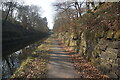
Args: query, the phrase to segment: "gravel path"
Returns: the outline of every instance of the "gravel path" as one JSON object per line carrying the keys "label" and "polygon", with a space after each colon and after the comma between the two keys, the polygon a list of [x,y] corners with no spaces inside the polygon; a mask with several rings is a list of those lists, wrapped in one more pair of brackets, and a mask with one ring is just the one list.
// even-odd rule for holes
{"label": "gravel path", "polygon": [[68,56],[68,52],[64,50],[65,49],[61,46],[60,45],[59,41],[53,38],[53,39],[50,50],[51,50],[49,63],[48,63],[47,67],[48,65],[48,71],[47,78],[79,78],[79,76],[77,72],[75,70],[73,65],[70,60],[71,60],[69,54]]}

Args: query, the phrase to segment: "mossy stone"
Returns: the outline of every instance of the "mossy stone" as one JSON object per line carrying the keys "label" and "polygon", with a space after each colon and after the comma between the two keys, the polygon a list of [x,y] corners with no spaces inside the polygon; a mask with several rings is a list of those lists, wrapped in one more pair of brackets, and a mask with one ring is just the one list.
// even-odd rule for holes
{"label": "mossy stone", "polygon": [[114,34],[114,31],[113,30],[109,30],[107,34],[107,38],[106,36],[107,39],[112,39]]}
{"label": "mossy stone", "polygon": [[117,31],[116,31],[114,35],[114,39],[119,40],[120,40],[120,30],[119,30]]}
{"label": "mossy stone", "polygon": [[100,38],[104,36],[104,32],[105,31],[101,30],[97,32],[96,31],[95,37],[98,37],[96,38],[100,37]]}

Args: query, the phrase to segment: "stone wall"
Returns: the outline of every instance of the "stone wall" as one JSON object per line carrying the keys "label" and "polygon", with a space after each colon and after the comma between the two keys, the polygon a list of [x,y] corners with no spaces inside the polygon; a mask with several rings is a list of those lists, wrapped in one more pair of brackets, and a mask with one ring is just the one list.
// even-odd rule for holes
{"label": "stone wall", "polygon": [[[102,30],[93,30],[91,31],[86,31],[82,32],[81,36],[79,36],[80,38],[80,45],[77,45],[77,41],[79,40],[75,40],[73,39],[74,35],[69,35],[64,33],[62,34],[64,35],[58,34],[59,38],[60,39],[70,48],[73,50],[75,50],[79,49],[79,54],[85,58],[86,60],[91,61],[91,64],[95,65],[99,70],[105,74],[106,74],[112,78],[117,78],[119,77],[120,79],[119,68],[120,70],[120,51],[119,53],[120,45],[120,30],[117,31],[111,30],[106,31]],[[69,38],[65,37],[68,36],[69,36]],[[69,41],[69,45],[67,45],[68,43]]]}
{"label": "stone wall", "polygon": [[[112,78],[120,78],[120,75],[118,71],[120,71],[120,51],[119,53],[120,45],[120,9],[119,11],[120,2],[116,3],[106,3],[104,4],[94,12],[92,13],[87,13],[83,15],[82,14],[82,19],[81,17],[76,21],[79,21],[75,23],[72,29],[74,30],[68,29],[72,27],[67,28],[67,32],[66,29],[66,28],[61,32],[55,32],[59,34],[57,35],[66,45],[77,53],[84,57],[85,59],[89,61],[105,74],[107,74]],[[66,27],[68,26],[64,26]]]}
{"label": "stone wall", "polygon": [[102,32],[98,31],[97,32],[95,31],[90,32],[88,30],[87,33],[82,34],[81,37],[80,51],[80,55],[82,55],[86,60],[91,61],[92,64],[94,65],[105,74],[107,74],[111,77],[113,78],[117,78],[120,77],[120,75],[118,71],[119,71],[119,66],[118,62],[120,61],[120,55],[119,51],[120,47],[120,30],[117,31],[109,30],[105,32],[103,30]]}

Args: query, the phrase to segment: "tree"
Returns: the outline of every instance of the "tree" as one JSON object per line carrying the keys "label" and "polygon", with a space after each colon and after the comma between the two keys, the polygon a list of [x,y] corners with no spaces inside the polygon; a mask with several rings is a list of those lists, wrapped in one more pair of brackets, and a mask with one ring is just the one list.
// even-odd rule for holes
{"label": "tree", "polygon": [[9,0],[12,2],[6,1],[5,0],[2,4],[2,15],[3,13],[2,17],[3,23],[4,25],[6,21],[12,22],[13,24],[17,23],[21,25],[26,29],[31,30],[33,29],[37,31],[42,31],[42,32],[47,30],[48,31],[47,23],[47,19],[45,18],[41,18],[40,10],[41,8],[37,6],[33,5],[27,5],[16,2],[14,1],[16,0]]}

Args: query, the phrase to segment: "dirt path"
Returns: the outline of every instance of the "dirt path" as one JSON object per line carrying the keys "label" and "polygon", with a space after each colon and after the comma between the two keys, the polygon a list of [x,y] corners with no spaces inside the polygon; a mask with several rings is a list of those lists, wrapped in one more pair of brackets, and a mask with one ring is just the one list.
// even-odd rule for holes
{"label": "dirt path", "polygon": [[57,41],[59,40],[53,39],[51,48],[49,49],[51,50],[49,63],[48,64],[48,72],[47,77],[50,78],[79,78],[79,76],[77,72],[75,70],[72,63],[69,61],[71,60],[69,54],[68,56],[68,52],[64,50],[64,48],[58,44],[61,44]]}

